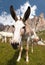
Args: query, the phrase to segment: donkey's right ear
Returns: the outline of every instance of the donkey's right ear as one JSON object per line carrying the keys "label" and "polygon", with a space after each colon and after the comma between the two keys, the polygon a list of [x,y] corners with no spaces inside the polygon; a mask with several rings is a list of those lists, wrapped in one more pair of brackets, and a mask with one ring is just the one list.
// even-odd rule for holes
{"label": "donkey's right ear", "polygon": [[23,22],[25,22],[28,18],[31,12],[31,7],[29,5],[25,13],[23,18]]}
{"label": "donkey's right ear", "polygon": [[16,22],[18,19],[16,15],[16,12],[14,10],[13,5],[10,6],[10,11],[11,15]]}

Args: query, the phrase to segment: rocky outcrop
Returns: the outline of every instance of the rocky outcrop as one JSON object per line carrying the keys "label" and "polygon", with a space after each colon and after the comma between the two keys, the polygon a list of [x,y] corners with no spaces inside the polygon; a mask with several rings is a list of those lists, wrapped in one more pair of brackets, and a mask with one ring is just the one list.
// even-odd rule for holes
{"label": "rocky outcrop", "polygon": [[4,30],[4,28],[5,28],[3,24],[0,23],[0,31]]}
{"label": "rocky outcrop", "polygon": [[35,28],[36,31],[40,31],[45,30],[45,21],[44,14],[42,13],[38,16],[34,16],[34,18],[32,19],[28,19],[27,22],[27,24],[28,22],[31,28]]}
{"label": "rocky outcrop", "polygon": [[[34,18],[32,19],[28,19],[26,22],[26,24],[30,25],[29,26],[29,27],[34,28],[35,28],[36,31],[40,31],[45,30],[45,21],[44,14],[42,13],[38,16],[34,16]],[[12,24],[11,26],[7,25],[4,26],[4,25],[0,23],[0,31],[3,31],[1,30],[9,32],[14,32],[14,26]]]}

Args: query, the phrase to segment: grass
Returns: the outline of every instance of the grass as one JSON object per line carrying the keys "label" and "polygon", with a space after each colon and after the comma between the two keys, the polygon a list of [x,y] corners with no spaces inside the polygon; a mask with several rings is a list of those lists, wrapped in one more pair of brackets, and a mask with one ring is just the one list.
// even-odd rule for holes
{"label": "grass", "polygon": [[38,36],[44,40],[45,40],[45,30],[41,31],[39,31],[38,34]]}
{"label": "grass", "polygon": [[[45,46],[34,45],[34,51],[35,52],[31,53],[31,46],[29,46],[29,63],[26,63],[25,58],[25,47],[24,45],[24,49],[22,54],[22,57],[20,61],[21,62],[16,62],[16,60],[18,56],[19,50],[18,49],[16,50],[15,51],[9,43],[1,43],[0,41],[0,65],[45,65]],[[44,35],[42,33],[41,37],[44,38],[42,36]],[[45,40],[45,35],[44,37]],[[25,43],[25,42],[24,41],[24,43]]]}
{"label": "grass", "polygon": [[11,45],[7,43],[5,44],[6,43],[1,43],[0,46],[0,65],[26,65],[24,64],[29,65],[45,65],[45,46],[40,46],[34,45],[34,53],[32,55],[31,51],[31,47],[30,45],[29,52],[29,63],[27,64],[25,60],[25,50],[23,50],[22,58],[21,59],[19,63],[16,62],[16,60],[18,56],[19,50],[14,50]]}

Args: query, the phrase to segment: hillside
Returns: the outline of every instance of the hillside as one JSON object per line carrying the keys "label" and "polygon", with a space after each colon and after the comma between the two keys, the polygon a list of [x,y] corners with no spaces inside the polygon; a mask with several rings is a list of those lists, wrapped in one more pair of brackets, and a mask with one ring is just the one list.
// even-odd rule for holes
{"label": "hillside", "polygon": [[[33,53],[31,53],[31,45],[29,45],[29,63],[26,63],[26,61],[25,61],[25,56],[26,56],[25,54],[27,54],[25,53],[26,50],[25,49],[26,46],[24,45],[23,53],[22,53],[22,58],[21,59],[20,62],[16,62],[16,60],[18,56],[18,53],[19,53],[19,49],[16,50],[16,49],[13,49],[13,47],[9,43],[2,43],[0,42],[0,65],[45,65],[45,46],[34,45],[34,52]],[[39,36],[43,39],[45,39],[45,31],[39,32],[40,34]],[[23,44],[27,43],[24,41]],[[44,32],[42,33],[42,32]]]}

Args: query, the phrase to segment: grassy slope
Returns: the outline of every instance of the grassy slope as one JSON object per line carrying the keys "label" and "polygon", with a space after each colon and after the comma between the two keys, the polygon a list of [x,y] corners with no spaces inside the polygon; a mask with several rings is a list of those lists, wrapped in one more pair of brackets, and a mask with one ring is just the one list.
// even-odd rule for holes
{"label": "grassy slope", "polygon": [[[1,43],[0,41],[0,65],[26,65],[24,64],[29,65],[45,65],[45,46],[40,46],[34,45],[34,53],[32,55],[31,50],[31,45],[29,48],[29,63],[26,63],[25,58],[25,50],[23,50],[22,58],[21,59],[19,63],[16,62],[16,58],[17,60],[19,50],[14,50],[10,44],[8,43]],[[43,36],[43,35],[42,34],[42,36]],[[45,37],[44,36],[44,38],[45,38]],[[25,48],[24,47],[24,49],[25,49]]]}
{"label": "grassy slope", "polygon": [[43,39],[44,41],[45,39],[45,30],[43,31],[38,32],[39,37]]}

